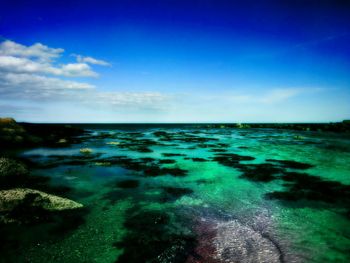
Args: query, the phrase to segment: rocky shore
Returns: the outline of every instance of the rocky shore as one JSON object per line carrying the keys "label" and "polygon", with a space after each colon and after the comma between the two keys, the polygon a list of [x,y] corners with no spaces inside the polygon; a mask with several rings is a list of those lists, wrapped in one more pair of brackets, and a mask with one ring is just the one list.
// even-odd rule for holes
{"label": "rocky shore", "polygon": [[35,176],[31,175],[26,165],[16,160],[2,157],[0,159],[0,225],[12,223],[21,224],[31,224],[44,221],[49,221],[51,212],[57,212],[65,210],[78,209],[83,207],[83,205],[63,197],[30,188],[40,187],[38,188],[47,188],[47,190],[54,190],[54,188],[49,186],[47,178]]}
{"label": "rocky shore", "polygon": [[0,149],[18,148],[29,147],[45,146],[50,147],[62,147],[67,146],[73,143],[79,143],[80,141],[76,136],[84,134],[83,130],[69,125],[55,124],[43,124],[21,123],[16,122],[13,118],[0,118]]}
{"label": "rocky shore", "polygon": [[4,156],[0,156],[0,224],[7,224],[11,223],[22,224],[31,224],[40,221],[48,221],[50,217],[50,213],[74,209],[81,209],[83,205],[62,197],[56,195],[56,189],[50,185],[49,178],[33,175],[26,164],[14,157],[8,157],[7,151],[11,149],[17,149],[41,146],[52,147],[63,147],[80,141],[76,136],[83,134],[83,130],[64,125],[56,125],[17,123],[13,118],[0,118],[0,150]]}

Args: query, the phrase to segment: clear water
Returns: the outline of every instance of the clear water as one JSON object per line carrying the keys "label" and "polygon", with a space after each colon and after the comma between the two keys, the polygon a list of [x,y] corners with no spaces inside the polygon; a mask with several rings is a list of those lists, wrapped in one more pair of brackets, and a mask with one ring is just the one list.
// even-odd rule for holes
{"label": "clear water", "polygon": [[[263,237],[267,236],[278,246],[270,249],[279,254],[278,262],[350,262],[350,221],[346,214],[349,203],[336,204],[318,200],[301,200],[286,201],[266,197],[267,193],[286,190],[285,182],[279,178],[268,182],[252,180],[242,177],[242,170],[211,160],[214,156],[221,153],[211,151],[218,148],[243,156],[252,156],[254,160],[241,161],[240,164],[253,164],[266,163],[266,159],[291,160],[311,164],[311,168],[300,170],[284,167],[284,171],[295,171],[348,185],[350,184],[350,138],[346,135],[266,129],[214,129],[175,127],[137,127],[131,131],[114,127],[92,129],[83,143],[66,148],[54,149],[40,148],[24,151],[22,155],[38,162],[47,163],[52,156],[64,156],[64,162],[82,154],[78,151],[82,148],[92,148],[92,154],[101,153],[96,159],[87,160],[83,165],[71,165],[58,160],[52,167],[37,169],[32,173],[50,176],[53,185],[65,185],[71,187],[68,197],[83,204],[89,210],[84,216],[84,222],[71,230],[60,234],[49,232],[51,224],[22,228],[16,235],[21,238],[20,245],[8,251],[5,262],[127,262],[220,262],[220,258],[214,254],[218,246],[227,246],[227,251],[242,251],[233,247],[236,241],[228,240],[224,245],[219,237],[219,227],[225,225],[222,235],[248,240],[251,230]],[[162,231],[167,233],[164,238],[190,236],[195,238],[193,250],[200,254],[195,261],[193,255],[172,259],[145,257],[141,249],[156,249],[153,235],[160,236]],[[123,165],[100,163],[113,156],[125,156],[137,160],[147,157],[158,159],[174,159],[175,163],[159,164],[159,167],[181,168],[188,172],[183,176],[165,175],[149,176]],[[153,135],[155,131],[164,131],[178,137],[191,136],[218,139],[201,143],[173,139],[159,141],[162,137]],[[121,146],[142,139],[149,139],[163,144],[147,146],[152,152],[142,152]],[[170,217],[166,222],[150,228],[146,212],[166,214]],[[257,258],[249,260],[242,255],[225,255],[224,262],[259,262]],[[131,179],[139,181],[139,185],[127,188],[118,186],[118,182]],[[182,193],[167,192],[165,187],[188,189]],[[269,260],[270,255],[266,254],[260,262],[273,262]],[[183,154],[164,158],[163,153]],[[208,161],[198,162],[188,158],[203,158]],[[239,228],[250,230],[238,235]],[[110,134],[108,138],[100,138],[100,134]],[[141,225],[127,223],[139,220]],[[207,143],[206,149],[198,146]],[[215,235],[212,239],[208,237],[208,233]],[[250,250],[258,249],[255,244]],[[135,237],[139,236],[135,246]],[[148,243],[148,237],[153,241]],[[253,255],[254,251],[247,253]],[[218,143],[228,144],[223,146]]]}

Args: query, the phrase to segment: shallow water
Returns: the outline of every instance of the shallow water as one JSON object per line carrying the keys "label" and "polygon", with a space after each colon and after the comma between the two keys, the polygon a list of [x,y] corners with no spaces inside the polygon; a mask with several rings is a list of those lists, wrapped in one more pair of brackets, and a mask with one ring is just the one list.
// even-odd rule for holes
{"label": "shallow water", "polygon": [[[81,214],[68,217],[69,224],[59,228],[55,222],[17,228],[9,241],[9,245],[2,257],[3,262],[217,262],[350,262],[349,186],[350,182],[350,137],[338,134],[267,129],[206,129],[202,127],[145,127],[99,126],[90,128],[91,133],[84,137],[83,143],[66,148],[53,149],[41,148],[23,151],[21,155],[43,165],[32,172],[35,174],[49,176],[53,185],[64,185],[72,189],[64,195],[83,204],[87,209]],[[93,153],[81,154],[80,148],[91,148]],[[296,161],[283,163],[274,160]],[[162,168],[180,168],[166,170]]]}

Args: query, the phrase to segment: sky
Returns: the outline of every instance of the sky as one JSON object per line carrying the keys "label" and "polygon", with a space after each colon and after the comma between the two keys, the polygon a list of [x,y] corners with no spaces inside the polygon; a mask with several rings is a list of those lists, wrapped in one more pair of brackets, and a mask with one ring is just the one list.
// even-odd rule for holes
{"label": "sky", "polygon": [[314,1],[308,0],[280,1],[186,0],[128,0],[110,1],[102,0],[46,1],[0,0],[0,117],[9,116],[19,121],[38,122],[94,123],[103,122],[123,123],[242,122],[332,122],[350,118],[350,1]]}

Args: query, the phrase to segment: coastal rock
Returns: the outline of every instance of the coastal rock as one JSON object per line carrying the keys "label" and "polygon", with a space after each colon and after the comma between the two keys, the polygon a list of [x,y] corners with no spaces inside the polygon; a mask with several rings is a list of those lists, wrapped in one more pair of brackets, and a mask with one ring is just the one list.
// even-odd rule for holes
{"label": "coastal rock", "polygon": [[91,154],[92,153],[92,149],[88,148],[82,148],[81,150],[80,148],[80,153],[85,154]]}
{"label": "coastal rock", "polygon": [[[4,179],[11,177],[16,177],[28,174],[28,172],[27,168],[23,164],[11,159],[2,157],[0,159],[0,182],[3,178]],[[10,179],[14,179],[16,178],[12,178]]]}
{"label": "coastal rock", "polygon": [[32,207],[39,207],[49,211],[59,211],[73,209],[82,208],[83,205],[69,199],[45,193],[41,191],[25,188],[14,188],[16,189],[4,190],[0,190],[0,212],[8,212],[12,211],[19,206],[25,204]]}
{"label": "coastal rock", "polygon": [[12,143],[17,144],[22,143],[24,140],[25,131],[23,127],[16,123],[16,121],[12,118],[0,118],[0,144],[1,146],[1,142],[5,145]]}
{"label": "coastal rock", "polygon": [[8,148],[29,147],[37,146],[39,145],[53,147],[64,147],[70,144],[81,141],[81,139],[76,137],[76,136],[84,134],[83,130],[69,125],[55,124],[42,124],[22,123],[18,123],[12,118],[0,118],[0,148],[4,147]]}

